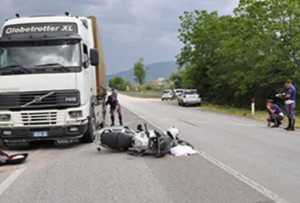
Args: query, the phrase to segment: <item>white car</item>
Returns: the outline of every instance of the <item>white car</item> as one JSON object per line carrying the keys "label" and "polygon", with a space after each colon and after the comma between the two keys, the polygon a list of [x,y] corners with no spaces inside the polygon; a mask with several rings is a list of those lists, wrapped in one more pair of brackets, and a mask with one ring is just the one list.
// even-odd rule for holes
{"label": "white car", "polygon": [[178,103],[179,106],[196,105],[201,105],[202,100],[199,94],[198,94],[196,89],[186,89],[185,91],[184,89],[181,95],[177,97]]}
{"label": "white car", "polygon": [[178,97],[183,93],[184,89],[174,89],[175,95],[177,97]]}
{"label": "white car", "polygon": [[173,91],[171,90],[165,90],[162,95],[161,98],[162,101],[169,100],[170,100],[174,99],[175,95]]}

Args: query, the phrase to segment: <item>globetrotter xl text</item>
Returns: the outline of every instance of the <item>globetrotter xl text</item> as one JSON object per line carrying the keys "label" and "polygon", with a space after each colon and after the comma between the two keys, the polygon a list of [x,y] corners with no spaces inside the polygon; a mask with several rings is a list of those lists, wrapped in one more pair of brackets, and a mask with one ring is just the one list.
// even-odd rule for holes
{"label": "globetrotter xl text", "polygon": [[31,33],[44,33],[63,32],[73,32],[73,33],[77,32],[76,25],[74,24],[53,24],[47,25],[43,24],[39,25],[37,24],[34,24],[30,25],[19,25],[9,26],[5,27],[3,34],[4,35],[22,34]]}

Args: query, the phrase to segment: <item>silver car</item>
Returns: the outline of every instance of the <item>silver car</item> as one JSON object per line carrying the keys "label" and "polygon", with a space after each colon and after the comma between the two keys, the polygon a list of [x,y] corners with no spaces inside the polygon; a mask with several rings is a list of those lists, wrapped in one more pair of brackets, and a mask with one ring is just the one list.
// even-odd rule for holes
{"label": "silver car", "polygon": [[183,90],[182,94],[177,97],[178,104],[179,106],[196,105],[201,105],[202,101],[202,100],[196,89],[185,89],[187,90]]}
{"label": "silver car", "polygon": [[184,89],[174,89],[175,95],[177,97],[178,97],[183,93]]}
{"label": "silver car", "polygon": [[173,100],[175,96],[175,93],[171,90],[165,90],[162,95],[161,98],[162,101],[169,100]]}

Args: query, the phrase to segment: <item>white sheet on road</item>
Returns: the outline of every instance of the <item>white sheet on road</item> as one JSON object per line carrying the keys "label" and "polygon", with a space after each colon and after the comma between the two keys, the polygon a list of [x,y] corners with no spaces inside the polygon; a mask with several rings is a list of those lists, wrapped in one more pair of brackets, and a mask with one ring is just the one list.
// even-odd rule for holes
{"label": "white sheet on road", "polygon": [[184,145],[178,145],[170,149],[170,153],[175,156],[187,156],[199,153],[196,150],[192,149],[192,147]]}

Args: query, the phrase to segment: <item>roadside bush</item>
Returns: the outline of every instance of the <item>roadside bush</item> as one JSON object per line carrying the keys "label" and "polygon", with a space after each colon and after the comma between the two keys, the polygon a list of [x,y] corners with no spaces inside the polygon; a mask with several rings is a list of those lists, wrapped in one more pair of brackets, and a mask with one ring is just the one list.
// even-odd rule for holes
{"label": "roadside bush", "polygon": [[130,91],[131,87],[131,84],[127,81],[120,77],[116,77],[112,78],[109,82],[109,85],[110,87],[121,91],[125,91],[129,89]]}

